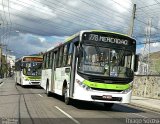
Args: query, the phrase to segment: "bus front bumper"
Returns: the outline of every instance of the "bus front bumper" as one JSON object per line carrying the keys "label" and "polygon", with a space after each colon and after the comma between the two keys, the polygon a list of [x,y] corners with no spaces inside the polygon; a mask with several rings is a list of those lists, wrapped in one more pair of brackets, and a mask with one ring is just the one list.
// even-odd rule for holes
{"label": "bus front bumper", "polygon": [[23,85],[40,85],[40,81],[25,81],[24,80]]}
{"label": "bus front bumper", "polygon": [[100,102],[105,103],[130,103],[131,100],[132,90],[128,90],[130,91],[124,93],[118,92],[101,91],[93,90],[88,90],[88,91],[80,87],[76,87],[73,97],[73,99],[76,99],[86,101]]}

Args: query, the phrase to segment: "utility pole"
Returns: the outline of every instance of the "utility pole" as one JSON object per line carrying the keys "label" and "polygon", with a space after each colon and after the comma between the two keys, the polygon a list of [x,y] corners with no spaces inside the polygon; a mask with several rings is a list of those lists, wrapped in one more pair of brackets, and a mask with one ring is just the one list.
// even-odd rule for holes
{"label": "utility pole", "polygon": [[151,38],[151,32],[152,20],[151,17],[148,21],[147,27],[146,30],[146,37],[145,35],[146,39],[143,52],[142,55],[143,58],[141,59],[145,59],[145,63],[147,64],[147,68],[146,73],[148,76],[150,73],[150,44],[151,40],[150,42]]}
{"label": "utility pole", "polygon": [[129,29],[128,35],[132,37],[134,25],[135,16],[136,10],[136,4],[134,4],[133,7],[132,15]]}

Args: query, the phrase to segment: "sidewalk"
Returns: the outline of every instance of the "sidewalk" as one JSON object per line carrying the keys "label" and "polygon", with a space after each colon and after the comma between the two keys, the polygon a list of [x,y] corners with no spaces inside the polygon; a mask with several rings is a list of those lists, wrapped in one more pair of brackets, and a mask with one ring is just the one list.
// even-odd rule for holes
{"label": "sidewalk", "polygon": [[3,82],[4,78],[0,78],[0,84]]}
{"label": "sidewalk", "polygon": [[135,96],[132,96],[131,103],[130,102],[131,105],[139,107],[144,108],[151,110],[160,112],[160,100],[156,99],[147,98]]}

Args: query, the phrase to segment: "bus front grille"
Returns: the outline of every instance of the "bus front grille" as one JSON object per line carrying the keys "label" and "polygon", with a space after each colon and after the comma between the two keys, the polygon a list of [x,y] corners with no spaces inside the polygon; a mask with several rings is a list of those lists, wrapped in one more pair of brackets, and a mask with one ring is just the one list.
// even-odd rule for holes
{"label": "bus front grille", "polygon": [[30,82],[33,84],[39,84],[41,82]]}
{"label": "bus front grille", "polygon": [[102,91],[115,92],[122,92],[124,90],[118,90],[110,89],[106,89],[94,88],[91,87],[92,90]]}

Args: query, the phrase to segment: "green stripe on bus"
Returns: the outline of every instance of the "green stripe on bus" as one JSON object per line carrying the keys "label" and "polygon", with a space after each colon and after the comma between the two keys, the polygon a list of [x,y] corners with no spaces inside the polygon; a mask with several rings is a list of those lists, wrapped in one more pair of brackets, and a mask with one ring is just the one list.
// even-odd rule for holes
{"label": "green stripe on bus", "polygon": [[79,35],[79,31],[78,33],[74,34],[66,39],[65,42],[67,42],[73,39]]}
{"label": "green stripe on bus", "polygon": [[130,88],[130,84],[109,84],[94,82],[92,82],[85,80],[84,79],[83,84],[84,84],[88,86],[88,87],[95,88],[105,89],[116,90],[125,90],[129,88]]}
{"label": "green stripe on bus", "polygon": [[36,79],[34,80],[38,79],[37,80],[41,79],[41,76],[25,76],[26,79],[30,80],[31,79]]}

